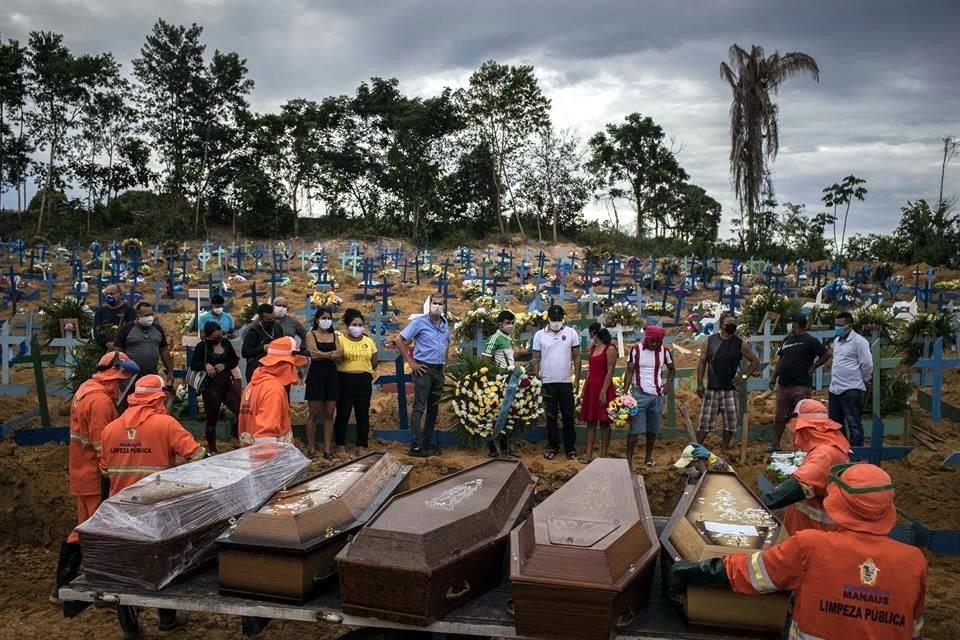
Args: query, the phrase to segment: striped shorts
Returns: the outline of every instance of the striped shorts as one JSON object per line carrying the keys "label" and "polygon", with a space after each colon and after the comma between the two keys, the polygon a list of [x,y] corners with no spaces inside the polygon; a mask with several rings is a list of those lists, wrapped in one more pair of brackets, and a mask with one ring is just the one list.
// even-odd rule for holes
{"label": "striped shorts", "polygon": [[723,415],[724,431],[735,432],[739,423],[738,414],[738,390],[718,390],[706,389],[703,398],[698,431],[707,432],[714,430],[718,415]]}

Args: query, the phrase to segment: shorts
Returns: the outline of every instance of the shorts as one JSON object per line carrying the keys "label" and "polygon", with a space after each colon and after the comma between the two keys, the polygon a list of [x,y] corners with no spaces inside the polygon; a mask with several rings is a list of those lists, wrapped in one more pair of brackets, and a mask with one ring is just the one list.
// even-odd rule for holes
{"label": "shorts", "polygon": [[739,423],[738,414],[738,393],[737,389],[729,390],[722,390],[706,389],[702,403],[698,431],[703,433],[712,431],[715,427],[718,415],[723,414],[724,431],[735,432]]}
{"label": "shorts", "polygon": [[810,398],[813,390],[809,387],[800,385],[794,386],[786,386],[778,385],[776,389],[776,406],[774,424],[785,424],[792,416],[797,405],[801,400]]}
{"label": "shorts", "polygon": [[310,402],[321,401],[325,402],[338,400],[340,393],[340,376],[335,366],[327,366],[333,363],[319,362],[312,364],[306,377],[304,399]]}
{"label": "shorts", "polygon": [[635,391],[634,397],[637,401],[638,413],[633,417],[630,429],[630,435],[649,434],[654,434],[659,433],[664,402],[664,396],[659,396],[641,392],[637,394]]}

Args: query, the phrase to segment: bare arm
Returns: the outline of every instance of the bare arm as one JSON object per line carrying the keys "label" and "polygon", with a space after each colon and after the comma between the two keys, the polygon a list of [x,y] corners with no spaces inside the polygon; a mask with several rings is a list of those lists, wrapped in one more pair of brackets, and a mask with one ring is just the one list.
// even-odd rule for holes
{"label": "bare arm", "polygon": [[311,331],[306,334],[304,343],[309,353],[309,357],[313,360],[321,360],[323,355],[323,354],[318,351],[318,347],[314,333]]}
{"label": "bare arm", "polygon": [[608,348],[606,352],[607,356],[607,366],[605,378],[601,388],[601,400],[605,402],[607,391],[612,383],[614,371],[618,357],[618,353],[616,349]]}
{"label": "bare arm", "polygon": [[697,380],[698,394],[702,394],[704,387],[703,381],[706,370],[707,363],[708,343],[705,343],[702,348],[697,367]]}
{"label": "bare arm", "polygon": [[761,362],[759,358],[752,349],[748,342],[744,341],[742,342],[741,351],[742,355],[748,360],[750,364],[744,375],[748,377],[752,376],[761,366]]}
{"label": "bare arm", "polygon": [[668,356],[668,361],[665,363],[667,368],[667,375],[664,388],[666,389],[666,393],[669,394],[673,392],[674,388],[674,381],[676,373],[675,365],[673,359],[672,351],[665,351]]}
{"label": "bare arm", "polygon": [[579,388],[579,383],[581,378],[582,366],[582,362],[580,356],[580,347],[578,345],[571,350],[571,354],[574,361],[575,376],[574,377],[574,388],[575,390]]}

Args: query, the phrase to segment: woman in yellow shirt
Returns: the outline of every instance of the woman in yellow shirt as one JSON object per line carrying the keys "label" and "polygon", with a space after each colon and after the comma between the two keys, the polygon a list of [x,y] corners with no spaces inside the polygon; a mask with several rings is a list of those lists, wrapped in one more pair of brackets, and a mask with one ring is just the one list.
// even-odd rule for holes
{"label": "woman in yellow shirt", "polygon": [[340,382],[340,391],[337,403],[337,414],[334,429],[335,442],[338,447],[343,447],[346,442],[347,423],[353,411],[356,424],[356,444],[361,454],[368,445],[370,400],[372,393],[373,374],[378,364],[377,346],[372,339],[365,335],[365,324],[363,316],[357,309],[350,308],[345,310],[342,321],[348,333],[338,336],[342,355],[337,365]]}

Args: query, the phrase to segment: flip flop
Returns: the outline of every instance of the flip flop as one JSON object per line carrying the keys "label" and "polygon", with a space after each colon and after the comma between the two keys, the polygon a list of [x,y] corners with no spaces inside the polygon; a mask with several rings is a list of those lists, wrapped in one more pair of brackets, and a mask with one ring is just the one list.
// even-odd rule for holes
{"label": "flip flop", "polygon": [[645,466],[650,467],[654,467],[656,463],[654,460],[650,460],[645,462]]}
{"label": "flip flop", "polygon": [[576,452],[570,452],[566,454],[568,460],[577,460],[578,456]]}
{"label": "flip flop", "polygon": [[557,452],[553,450],[546,450],[543,455],[545,459],[549,460],[553,460],[556,456]]}

